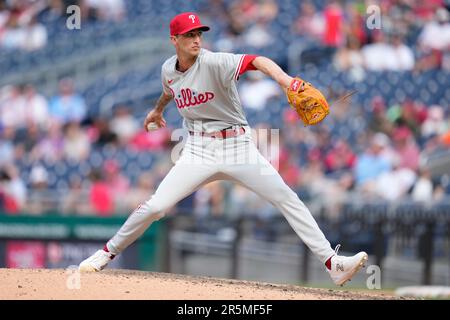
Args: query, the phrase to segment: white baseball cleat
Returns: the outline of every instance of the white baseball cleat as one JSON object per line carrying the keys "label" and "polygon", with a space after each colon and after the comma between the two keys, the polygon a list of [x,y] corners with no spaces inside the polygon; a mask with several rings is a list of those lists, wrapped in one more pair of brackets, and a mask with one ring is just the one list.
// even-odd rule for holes
{"label": "white baseball cleat", "polygon": [[107,252],[103,250],[98,250],[92,255],[88,258],[81,262],[78,268],[80,272],[97,272],[103,270],[112,259],[114,256],[108,252]]}
{"label": "white baseball cleat", "polygon": [[336,246],[336,254],[331,259],[331,270],[326,269],[331,278],[336,285],[342,286],[348,281],[350,281],[354,274],[356,274],[365,264],[368,260],[368,256],[366,252],[360,252],[355,255],[349,257],[337,255],[340,245]]}

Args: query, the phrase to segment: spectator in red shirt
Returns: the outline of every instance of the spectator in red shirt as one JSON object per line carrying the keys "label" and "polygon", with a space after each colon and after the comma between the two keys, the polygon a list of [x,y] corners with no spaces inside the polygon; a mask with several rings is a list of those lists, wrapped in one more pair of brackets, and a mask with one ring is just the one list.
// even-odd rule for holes
{"label": "spectator in red shirt", "polygon": [[325,173],[336,173],[342,171],[349,170],[353,168],[356,160],[356,156],[355,155],[347,143],[343,140],[338,140],[334,147],[326,154],[324,162],[325,166]]}
{"label": "spectator in red shirt", "polygon": [[128,178],[122,173],[119,164],[114,159],[109,159],[105,161],[103,168],[105,176],[105,181],[107,184],[111,195],[115,204],[116,211],[127,210],[126,202],[124,202],[121,196],[128,193],[130,189],[130,182]]}
{"label": "spectator in red shirt", "polygon": [[333,1],[325,8],[324,12],[325,24],[325,29],[323,37],[323,41],[326,46],[335,47],[340,47],[344,40],[343,19],[343,13],[341,5],[337,1]]}
{"label": "spectator in red shirt", "polygon": [[299,186],[300,169],[298,165],[293,161],[293,156],[285,149],[280,150],[279,167],[279,172],[286,184],[293,188],[295,188]]}
{"label": "spectator in red shirt", "polygon": [[21,179],[19,175],[18,170],[14,165],[7,165],[0,169],[0,211],[4,211],[8,214],[18,214],[22,210],[24,205],[26,201],[27,191],[25,185]]}
{"label": "spectator in red shirt", "polygon": [[89,194],[89,196],[91,207],[95,214],[99,216],[109,216],[113,214],[114,208],[114,204],[113,199],[108,183],[103,180],[100,172],[96,170],[93,170],[90,175],[91,180],[92,182]]}

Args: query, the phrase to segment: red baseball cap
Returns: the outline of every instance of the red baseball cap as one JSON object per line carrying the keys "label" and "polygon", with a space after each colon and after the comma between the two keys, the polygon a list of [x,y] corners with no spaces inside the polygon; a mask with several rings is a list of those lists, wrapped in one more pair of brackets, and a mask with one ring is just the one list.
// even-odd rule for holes
{"label": "red baseball cap", "polygon": [[207,31],[211,29],[207,26],[202,24],[198,15],[194,13],[190,12],[186,12],[178,15],[173,18],[170,23],[170,35],[173,36],[186,33],[195,29],[200,29],[203,31]]}

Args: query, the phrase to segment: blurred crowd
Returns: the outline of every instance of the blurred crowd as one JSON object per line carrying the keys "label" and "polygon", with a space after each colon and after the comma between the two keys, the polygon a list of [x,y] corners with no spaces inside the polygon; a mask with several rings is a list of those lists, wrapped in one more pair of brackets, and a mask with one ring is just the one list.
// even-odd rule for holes
{"label": "blurred crowd", "polygon": [[450,22],[448,8],[444,8],[445,2],[440,0],[426,1],[399,0],[397,1],[388,0],[384,1],[367,1],[363,2],[353,1],[348,2],[332,1],[322,11],[318,11],[309,1],[302,2],[302,9],[294,29],[298,34],[319,41],[324,45],[336,49],[334,57],[334,64],[341,70],[351,69],[355,71],[362,69],[373,71],[389,70],[400,71],[410,70],[419,71],[440,68],[450,70]]}
{"label": "blurred crowd", "polygon": [[45,26],[37,20],[37,16],[40,11],[44,9],[46,1],[10,1],[2,0],[0,3],[0,48],[11,49],[17,49],[31,51],[39,49],[43,47],[47,44],[47,30]]}
{"label": "blurred crowd", "polygon": [[[116,105],[110,118],[89,117],[84,98],[75,91],[74,84],[71,79],[65,78],[60,81],[58,94],[48,98],[38,93],[32,85],[14,86],[7,86],[0,89],[0,166],[2,177],[0,188],[0,201],[10,213],[24,210],[35,211],[36,202],[27,202],[27,191],[49,191],[49,174],[42,163],[53,166],[63,161],[79,164],[87,160],[92,151],[108,147],[115,149],[129,149],[133,152],[159,152],[168,149],[170,130],[160,130],[151,135],[146,133],[126,105]],[[92,203],[79,202],[80,207],[87,204],[81,211],[86,212],[92,211],[112,214],[116,209],[112,202],[123,192],[130,194],[130,183],[128,178],[121,173],[118,163],[113,159],[109,159],[99,168],[89,168],[88,181],[81,181],[78,176],[69,182],[70,186],[77,193],[87,185],[95,193],[90,195]],[[20,160],[25,160],[34,164],[29,175],[29,181],[22,181],[20,173],[16,164]],[[143,174],[136,187],[152,184],[152,177]],[[137,205],[135,200],[130,200],[130,206],[125,206],[126,211]],[[93,211],[92,206],[99,206]],[[144,198],[148,197],[148,191]],[[75,210],[72,203],[71,208]]]}
{"label": "blurred crowd", "polygon": [[[0,158],[1,178],[0,191],[3,207],[10,213],[25,211],[38,213],[51,209],[88,214],[94,212],[101,215],[124,214],[149,197],[155,187],[172,165],[170,133],[172,128],[162,129],[148,134],[126,105],[116,105],[110,118],[88,116],[87,107],[82,96],[77,93],[70,78],[60,80],[59,92],[56,96],[48,98],[40,94],[31,85],[3,87],[0,93]],[[304,129],[294,111],[284,107],[279,143],[268,148],[265,156],[270,159],[272,150],[279,150],[279,160],[274,162],[285,181],[306,201],[325,200],[331,210],[338,210],[338,205],[351,193],[370,199],[398,200],[407,197],[417,201],[439,201],[449,192],[450,183],[444,179],[434,179],[420,160],[438,150],[447,150],[450,146],[450,123],[447,108],[438,105],[428,106],[408,100],[399,105],[388,106],[381,96],[373,98],[370,114],[363,117],[367,130],[358,137],[357,144],[351,144],[340,137],[334,137],[327,125]],[[42,195],[52,196],[52,190],[49,186],[49,174],[43,164],[54,166],[63,161],[80,165],[86,162],[93,150],[103,150],[104,148],[123,149],[142,154],[155,153],[163,155],[150,171],[142,173],[133,185],[116,158],[105,158],[100,167],[90,166],[85,181],[78,176],[70,179],[62,199],[58,197],[56,203],[42,201]],[[189,206],[196,214],[223,213],[237,214],[242,211],[275,214],[274,208],[243,188],[224,182],[215,182],[203,188],[191,197]],[[27,181],[23,181],[16,162],[25,159],[33,164]],[[270,108],[270,96],[246,105],[244,100],[244,110]],[[261,82],[261,86],[272,80],[248,75],[240,81],[240,88],[246,88],[252,83]],[[331,114],[332,122],[348,117],[348,109],[343,105]],[[271,129],[270,123],[260,123],[254,127],[256,133],[260,129]],[[357,116],[357,111],[349,113]]]}
{"label": "blurred crowd", "polygon": [[[434,203],[446,200],[450,192],[449,175],[433,176],[424,164],[424,159],[435,152],[450,149],[450,119],[443,107],[436,105],[427,108],[420,104],[412,101],[406,102],[401,106],[386,106],[380,96],[373,100],[371,113],[367,120],[367,129],[364,134],[358,137],[357,144],[351,144],[340,137],[335,137],[326,126],[305,129],[299,126],[299,120],[295,112],[289,109],[284,110],[284,122],[280,127],[280,143],[270,147],[279,148],[279,172],[287,184],[299,194],[300,198],[309,203],[314,209],[314,202],[319,206],[325,204],[328,213],[337,215],[342,204],[353,197],[370,201],[396,201],[408,199],[419,203]],[[250,191],[238,186],[232,186],[225,182],[215,182],[195,197],[200,209],[197,213],[222,213],[224,206],[229,206],[227,212],[238,215],[242,211],[270,216],[278,213],[271,204],[264,201]],[[346,111],[336,107],[330,117],[334,120],[347,116]],[[270,129],[270,124],[260,124],[254,129]],[[270,160],[270,152],[264,155]],[[223,204],[222,199],[228,200]]]}
{"label": "blurred crowd", "polygon": [[[76,84],[69,78],[59,80],[58,92],[53,96],[44,96],[31,84],[11,85],[0,88],[0,208],[10,214],[25,212],[37,214],[54,211],[70,214],[99,215],[128,214],[142,201],[147,200],[172,165],[170,133],[173,128],[161,129],[148,134],[128,105],[117,104],[109,117],[91,114],[83,96],[77,92]],[[375,96],[370,106],[346,105],[334,109],[327,121],[341,124],[351,116],[366,129],[354,143],[335,135],[327,125],[304,129],[293,111],[284,104],[279,142],[272,145],[279,153],[278,170],[286,182],[299,194],[300,198],[314,205],[315,201],[324,202],[331,212],[339,213],[339,205],[350,195],[371,199],[394,201],[407,198],[424,202],[439,201],[450,193],[449,176],[434,177],[424,164],[424,159],[438,150],[448,150],[450,146],[450,128],[449,105],[428,105],[406,98],[390,106],[382,96]],[[306,39],[322,48],[330,49],[335,67],[354,74],[386,70],[415,72],[430,69],[450,69],[450,32],[449,13],[442,1],[386,0],[374,2],[381,10],[381,29],[368,29],[366,8],[372,1],[331,1],[318,8],[314,2],[302,1],[297,19],[286,31],[294,39]],[[62,16],[68,3],[81,5],[83,19],[123,21],[127,18],[124,0],[39,1],[23,0],[0,0],[0,47],[34,50],[47,45],[45,25],[38,23],[39,13],[46,11]],[[248,45],[258,48],[270,48],[277,39],[270,26],[280,13],[280,3],[272,0],[255,0],[235,1],[209,0],[208,13],[222,33],[208,45],[216,50],[233,51],[236,47]],[[226,182],[214,182],[202,188],[178,206],[199,216],[258,212],[262,217],[277,214],[274,208],[246,189]],[[271,100],[284,96],[276,83],[257,72],[250,72],[239,81],[239,90],[244,110],[262,112],[271,108]],[[121,162],[113,158],[102,159],[98,167],[87,162],[94,150],[108,149],[127,150],[139,154],[159,154],[149,170],[132,179]],[[61,162],[79,165],[86,179],[78,175],[70,178],[65,189],[50,188],[48,166],[56,168]],[[18,162],[33,163],[25,180]],[[274,127],[269,122],[254,125],[255,130]]]}
{"label": "blurred crowd", "polygon": [[[366,70],[373,71],[389,70],[402,71],[409,70],[420,71],[439,68],[450,70],[450,22],[448,9],[443,0],[421,1],[410,0],[350,1],[308,1],[301,1],[298,17],[287,29],[279,31],[290,33],[289,41],[303,40],[307,39],[314,46],[327,47],[333,58],[335,66],[342,70],[350,70],[356,73]],[[225,1],[217,0],[212,2],[215,8],[213,12],[219,12],[217,20],[225,26],[222,35],[214,42],[213,47],[219,50],[230,51],[243,46],[258,48],[276,45],[277,37],[286,35],[276,34],[279,30],[270,25],[279,12],[279,2],[272,0],[258,0],[235,1],[228,6]],[[323,7],[318,7],[316,3],[321,3]]]}
{"label": "blurred crowd", "polygon": [[[266,48],[275,45],[277,37],[282,36],[291,41],[306,39],[317,46],[330,48],[335,66],[342,70],[350,70],[357,74],[365,70],[410,70],[419,71],[438,68],[450,70],[450,22],[448,9],[444,0],[419,1],[413,0],[382,0],[346,1],[342,0],[322,1],[301,1],[297,18],[282,30],[283,35],[276,34],[281,30],[274,22],[280,23],[280,2],[273,0],[247,0],[241,1],[209,0],[201,13],[211,21],[220,32],[208,45],[218,51],[232,51],[241,47]],[[87,23],[95,21],[127,22],[127,6],[123,0],[0,0],[0,48],[19,49],[29,51],[37,50],[47,45],[48,37],[45,22],[40,21],[43,16],[68,18],[66,8],[71,5],[79,6],[82,21]]]}
{"label": "blurred crowd", "polygon": [[40,49],[46,46],[48,42],[48,31],[46,25],[40,21],[40,17],[44,14],[57,18],[66,18],[75,11],[66,12],[66,9],[72,5],[77,5],[80,9],[80,17],[81,21],[91,22],[98,20],[104,21],[119,22],[124,20],[126,16],[126,8],[124,0],[0,0],[0,48],[15,50],[32,51]]}

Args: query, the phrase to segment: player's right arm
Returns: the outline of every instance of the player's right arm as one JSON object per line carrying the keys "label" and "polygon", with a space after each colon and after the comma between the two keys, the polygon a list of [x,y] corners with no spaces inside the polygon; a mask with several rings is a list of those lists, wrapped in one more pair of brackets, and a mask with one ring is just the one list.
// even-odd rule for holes
{"label": "player's right arm", "polygon": [[166,127],[166,122],[163,116],[163,112],[168,103],[172,100],[172,96],[163,91],[156,104],[155,108],[150,111],[147,115],[144,121],[144,127],[146,131],[149,131],[147,127],[149,123],[155,123],[159,128]]}

